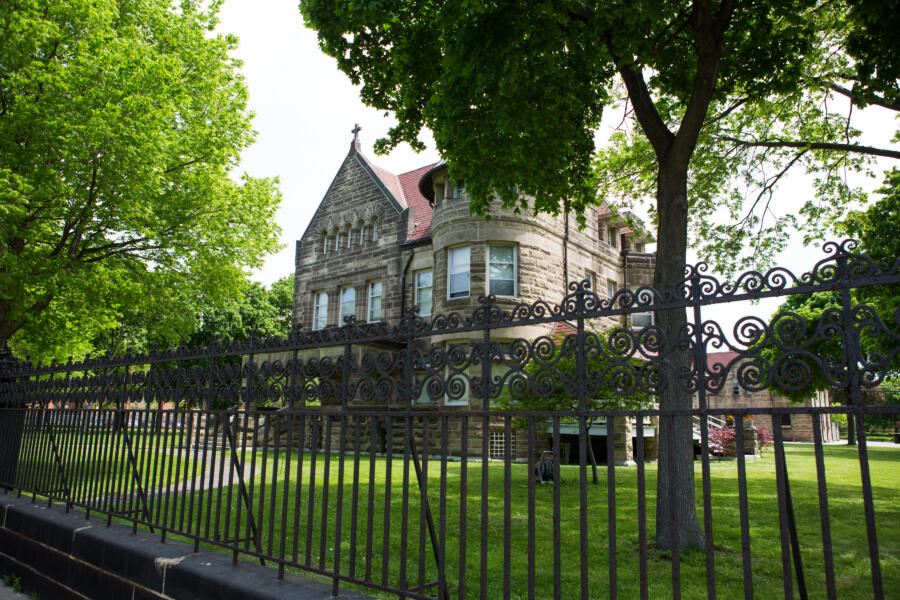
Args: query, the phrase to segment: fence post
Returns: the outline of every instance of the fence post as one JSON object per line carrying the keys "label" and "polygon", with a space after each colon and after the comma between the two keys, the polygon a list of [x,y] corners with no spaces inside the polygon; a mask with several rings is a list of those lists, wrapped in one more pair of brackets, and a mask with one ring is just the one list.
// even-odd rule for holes
{"label": "fence post", "polygon": [[841,246],[836,257],[840,289],[844,352],[847,366],[849,394],[853,408],[852,414],[856,417],[857,444],[864,504],[874,596],[875,600],[883,600],[884,596],[876,529],[872,490],[868,459],[864,417],[861,405],[860,381],[861,377],[860,365],[863,361],[858,333],[854,327],[854,311],[850,294],[851,284],[850,280],[851,268],[846,251]]}

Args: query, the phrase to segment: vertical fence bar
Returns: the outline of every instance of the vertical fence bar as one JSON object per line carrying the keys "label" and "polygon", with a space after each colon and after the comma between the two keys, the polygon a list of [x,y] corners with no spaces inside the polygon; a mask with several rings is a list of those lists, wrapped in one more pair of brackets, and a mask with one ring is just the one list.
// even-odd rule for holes
{"label": "vertical fence bar", "polygon": [[635,450],[636,466],[637,515],[638,523],[639,567],[639,587],[641,600],[648,600],[649,593],[648,585],[646,506],[644,439],[644,431],[643,414],[638,412],[636,419],[636,434],[637,446]]}
{"label": "vertical fence bar", "polygon": [[[778,504],[779,530],[780,534],[784,600],[791,600],[793,596],[793,582],[790,552],[790,543],[788,530],[785,485],[785,477],[783,436],[780,425],[775,425],[775,417],[781,414],[773,414],[773,432],[775,447],[776,481]],[[739,451],[743,451],[742,447]]]}
{"label": "vertical fence bar", "polygon": [[[401,500],[401,515],[399,559],[400,558],[398,587],[404,591],[408,589],[407,560],[408,534],[409,490],[409,465],[413,431],[408,407],[404,416],[404,434]],[[406,594],[401,592],[400,598],[407,598]]]}
{"label": "vertical fence bar", "polygon": [[440,477],[439,530],[438,536],[439,542],[439,548],[437,564],[438,572],[438,585],[443,595],[443,600],[449,600],[449,592],[447,588],[447,579],[445,570],[446,564],[446,542],[447,494],[447,473],[448,451],[448,418],[445,413],[441,418],[441,454]]}
{"label": "vertical fence bar", "polygon": [[393,445],[393,419],[392,415],[388,413],[386,417],[386,434],[385,484],[384,499],[383,522],[382,549],[381,568],[381,581],[382,585],[388,585],[389,581],[390,543],[390,532],[392,497],[391,496]]}
{"label": "vertical fence bar", "polygon": [[293,520],[292,562],[297,563],[299,560],[299,547],[300,519],[302,495],[303,477],[303,470],[305,458],[306,432],[307,421],[305,412],[300,415],[297,461],[297,466]]}
{"label": "vertical fence bar", "polygon": [[361,417],[357,416],[354,419],[354,433],[353,478],[351,504],[350,533],[349,564],[349,575],[352,579],[356,577],[357,548],[358,524],[359,490],[361,443],[362,432],[361,421]]}
{"label": "vertical fence bar", "polygon": [[458,587],[459,600],[467,600],[466,587],[467,555],[466,551],[467,545],[467,505],[468,501],[467,476],[468,442],[468,417],[464,415],[461,419],[460,477],[459,527],[460,531],[458,560],[459,568],[458,576],[459,582]]}
{"label": "vertical fence bar", "polygon": [[366,534],[365,551],[365,572],[364,579],[368,582],[372,581],[373,544],[374,528],[375,486],[377,438],[377,430],[378,418],[375,416],[370,416],[370,425],[369,462],[367,494]]}
{"label": "vertical fence bar", "polygon": [[[280,536],[279,545],[278,578],[283,580],[285,568],[286,545],[287,539],[287,521],[289,506],[289,498],[291,466],[291,458],[295,423],[293,410],[289,408],[290,412],[287,417],[288,423],[288,429],[286,437],[284,467],[284,473],[282,493]],[[339,538],[336,544],[340,544]]]}
{"label": "vertical fence bar", "polygon": [[814,446],[817,478],[818,493],[823,555],[825,571],[826,588],[829,600],[837,600],[835,584],[834,565],[831,532],[826,480],[820,417],[815,417],[813,421]]}
{"label": "vertical fence bar", "polygon": [[[275,422],[274,426],[270,431],[272,435],[265,450],[267,455],[270,446],[274,440],[274,451],[271,463],[272,469],[270,488],[268,512],[268,525],[266,531],[267,542],[266,547],[266,554],[273,557],[274,547],[274,531],[277,495],[278,491],[279,469],[281,454],[280,444],[281,438],[281,426],[282,416],[277,412],[269,418]],[[262,526],[262,519],[259,524]]]}
{"label": "vertical fence bar", "polygon": [[553,593],[554,600],[561,600],[562,595],[561,582],[561,517],[560,494],[560,420],[559,416],[553,416],[552,421],[553,474]]}
{"label": "vertical fence bar", "polygon": [[528,600],[535,600],[535,553],[536,549],[535,530],[535,480],[537,476],[535,457],[536,446],[535,423],[533,416],[527,416],[528,444],[528,491],[527,534],[528,538],[527,547],[528,593]]}
{"label": "vertical fence bar", "polygon": [[331,415],[325,414],[325,433],[323,465],[321,512],[320,527],[320,539],[318,569],[325,570],[327,542],[330,481],[332,430],[332,425],[333,419]]}
{"label": "vertical fence bar", "polygon": [[[428,453],[429,443],[428,432],[429,424],[427,415],[422,415],[420,419],[422,424],[422,435],[421,468],[418,468],[420,462],[416,460],[416,475],[419,482],[420,495],[419,500],[419,525],[418,548],[418,582],[417,591],[421,594],[425,593],[426,541],[426,525],[430,525],[433,533],[433,525],[430,521],[430,514],[426,515],[426,510],[428,506]],[[435,545],[435,558],[437,563],[437,554]],[[433,534],[430,540],[435,541]]]}
{"label": "vertical fence bar", "polygon": [[[681,596],[680,549],[680,538],[678,512],[676,508],[675,495],[671,493],[674,483],[670,483],[670,492],[667,500],[671,529],[671,556],[672,562],[671,570],[672,592],[673,600],[680,600]],[[667,451],[671,457],[676,457],[675,435],[676,417],[670,414],[666,417],[668,425],[672,434],[667,437]],[[675,482],[675,460],[667,460],[669,482]]]}
{"label": "vertical fence bar", "polygon": [[616,489],[615,478],[615,424],[614,417],[607,412],[606,419],[607,428],[606,435],[607,470],[608,536],[608,599],[614,600],[618,597],[616,529],[616,502],[615,493]]}
{"label": "vertical fence bar", "polygon": [[[349,379],[351,368],[351,344],[347,343],[344,347],[343,362],[341,376],[341,385],[340,396],[341,406],[338,467],[338,483],[336,507],[334,553],[334,562],[333,571],[335,575],[340,574],[342,537],[343,493],[345,464],[347,419],[346,415],[350,398]],[[339,590],[339,579],[335,576],[332,581],[332,595],[337,597]]]}
{"label": "vertical fence bar", "polygon": [[749,518],[745,457],[744,453],[743,414],[735,414],[736,451],[738,479],[741,545],[744,591],[745,600],[752,600],[754,595],[750,547]]}
{"label": "vertical fence bar", "polygon": [[[782,468],[784,479],[784,484],[787,524],[791,546],[791,550],[797,583],[797,590],[801,600],[807,600],[808,596],[805,579],[805,573],[803,568],[801,551],[799,545],[796,521],[792,498],[786,458],[782,444]],[[814,414],[809,415],[814,419]]]}
{"label": "vertical fence bar", "polygon": [[512,484],[511,458],[512,451],[511,434],[511,417],[507,414],[504,418],[504,504],[503,545],[504,550],[503,573],[503,594],[504,600],[509,600],[511,589],[511,542]]}
{"label": "vertical fence bar", "polygon": [[221,534],[222,513],[230,510],[234,470],[229,468],[227,487],[227,508],[223,510],[223,493],[225,486],[226,456],[228,449],[228,434],[231,428],[231,410],[220,412],[217,424],[217,432],[215,444],[219,450],[218,479],[216,498],[216,516],[214,526],[214,540],[220,540],[227,539],[228,517],[225,518],[225,535]]}

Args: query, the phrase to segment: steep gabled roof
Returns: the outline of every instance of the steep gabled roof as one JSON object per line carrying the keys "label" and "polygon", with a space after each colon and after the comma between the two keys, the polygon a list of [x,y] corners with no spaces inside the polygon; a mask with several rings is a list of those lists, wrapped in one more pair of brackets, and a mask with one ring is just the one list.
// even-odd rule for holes
{"label": "steep gabled roof", "polygon": [[369,163],[373,171],[396,200],[401,207],[407,208],[408,204],[405,198],[404,191],[396,175],[376,165]]}

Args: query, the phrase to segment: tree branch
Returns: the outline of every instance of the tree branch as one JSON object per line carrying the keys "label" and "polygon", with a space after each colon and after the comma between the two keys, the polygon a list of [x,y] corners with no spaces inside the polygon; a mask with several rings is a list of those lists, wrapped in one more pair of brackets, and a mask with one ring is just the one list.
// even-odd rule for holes
{"label": "tree branch", "polygon": [[[653,147],[658,159],[662,159],[668,151],[674,138],[674,134],[670,131],[656,109],[654,102],[641,72],[628,65],[619,65],[619,61],[614,56],[620,76],[628,89],[628,95],[637,118],[645,134]],[[611,50],[611,44],[607,43]]]}
{"label": "tree branch", "polygon": [[703,2],[695,2],[691,16],[698,56],[696,73],[694,77],[693,88],[677,133],[672,142],[672,152],[678,163],[672,167],[680,169],[687,169],[701,129],[705,121],[718,77],[719,64],[724,51],[724,34],[730,23],[734,8],[734,0],[723,0],[715,17],[709,14],[709,6]]}
{"label": "tree branch", "polygon": [[202,156],[195,159],[176,165],[167,168],[162,172],[165,174],[170,173],[205,160],[209,157],[207,156]]}
{"label": "tree branch", "polygon": [[723,140],[740,146],[749,147],[776,148],[793,148],[815,150],[828,150],[858,153],[896,159],[900,159],[900,151],[856,144],[825,142],[812,142],[777,140],[744,140],[728,136],[718,136]]}
{"label": "tree branch", "polygon": [[[875,105],[890,110],[900,112],[900,100],[890,102],[878,96],[863,98],[862,101],[869,105]],[[859,96],[854,94],[853,90],[846,88],[835,83],[830,82],[826,85],[833,91],[843,95],[853,101],[860,100]]]}

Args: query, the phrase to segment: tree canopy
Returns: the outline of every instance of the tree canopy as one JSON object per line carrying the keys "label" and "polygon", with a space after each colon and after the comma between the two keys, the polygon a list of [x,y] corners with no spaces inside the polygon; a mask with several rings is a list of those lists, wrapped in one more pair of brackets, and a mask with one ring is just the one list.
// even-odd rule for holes
{"label": "tree canopy", "polygon": [[96,353],[115,357],[127,351],[148,352],[153,346],[164,348],[184,343],[188,346],[208,346],[215,340],[225,343],[236,341],[242,342],[254,335],[262,339],[274,336],[287,337],[290,332],[293,304],[293,275],[288,275],[268,286],[245,279],[239,283],[236,293],[227,298],[207,300],[204,296],[177,299],[165,310],[180,308],[186,311],[182,314],[183,326],[176,330],[154,318],[160,305],[140,303],[128,306],[121,316],[118,327],[106,329],[91,342]]}
{"label": "tree canopy", "polygon": [[201,295],[209,302],[232,297],[240,290],[246,269],[260,265],[263,256],[278,247],[274,214],[280,200],[275,179],[230,178],[242,150],[253,141],[245,84],[230,53],[238,41],[231,35],[213,34],[219,2],[151,0],[94,0],[78,3],[50,3],[27,0],[0,5],[0,347],[13,337],[12,347],[32,350],[42,359],[92,351],[92,340],[120,327],[134,311],[151,314],[169,338],[191,331],[190,304]]}

